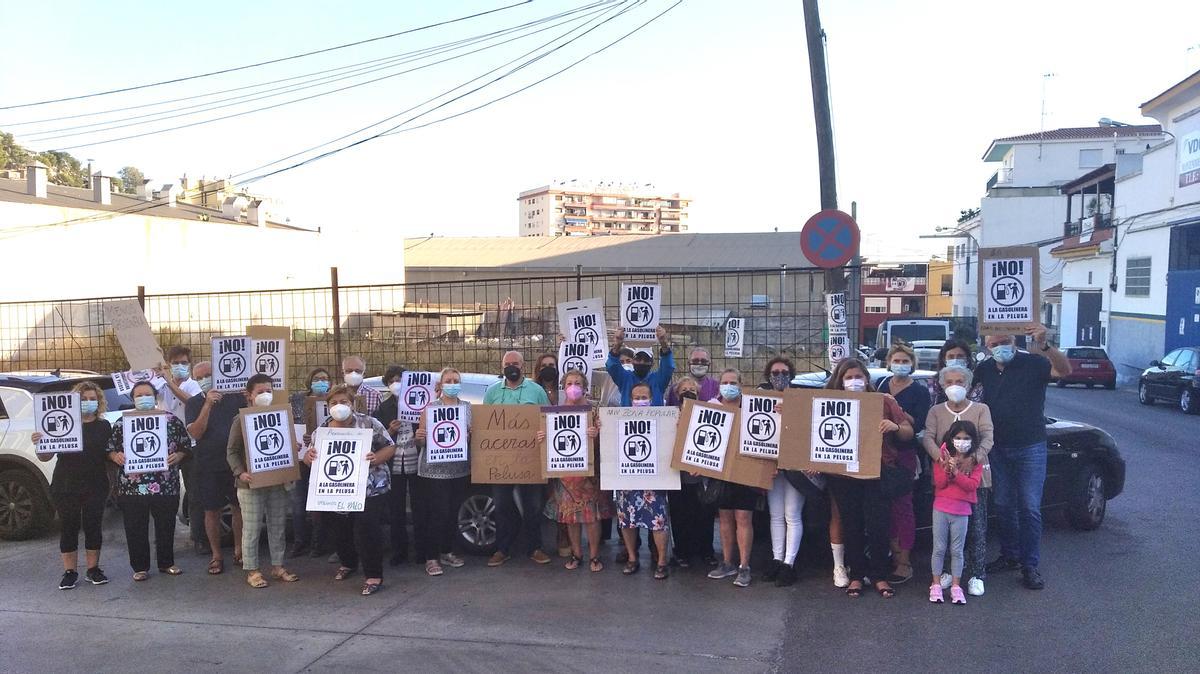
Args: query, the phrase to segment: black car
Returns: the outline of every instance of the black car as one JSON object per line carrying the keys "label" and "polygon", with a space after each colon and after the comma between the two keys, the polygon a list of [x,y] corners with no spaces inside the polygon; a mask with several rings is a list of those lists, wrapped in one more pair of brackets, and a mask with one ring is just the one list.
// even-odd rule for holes
{"label": "black car", "polygon": [[1200,413],[1200,356],[1200,347],[1184,347],[1172,351],[1160,360],[1151,361],[1149,368],[1145,369],[1140,376],[1138,389],[1140,402],[1145,405],[1151,405],[1157,401],[1168,401],[1177,404],[1183,413],[1194,414]]}
{"label": "black car", "polygon": [[[1072,526],[1082,530],[1091,530],[1100,526],[1105,516],[1107,502],[1122,493],[1125,481],[1126,465],[1110,434],[1085,423],[1047,418],[1045,420],[1047,436],[1047,472],[1042,501],[1042,510],[1063,510]],[[919,527],[928,527],[931,521],[932,495],[929,458],[922,452],[922,473],[914,492],[914,506]],[[801,375],[793,380],[793,385],[810,388],[822,388],[828,375],[822,372]],[[913,374],[914,384],[922,386],[934,373],[919,370]],[[877,386],[888,373],[871,369],[873,383]]]}

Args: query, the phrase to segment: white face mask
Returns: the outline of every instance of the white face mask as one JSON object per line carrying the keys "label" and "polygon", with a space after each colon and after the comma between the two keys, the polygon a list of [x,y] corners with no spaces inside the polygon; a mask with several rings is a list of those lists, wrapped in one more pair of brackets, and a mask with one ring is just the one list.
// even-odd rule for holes
{"label": "white face mask", "polygon": [[344,421],[350,418],[352,411],[349,405],[341,404],[336,404],[329,408],[329,413],[332,418],[337,421]]}
{"label": "white face mask", "polygon": [[945,388],[945,392],[949,401],[956,404],[964,401],[968,392],[965,387],[960,385],[952,385]]}
{"label": "white face mask", "polygon": [[403,386],[401,382],[397,381],[389,385],[389,389],[393,396],[399,397],[403,390]]}
{"label": "white face mask", "polygon": [[356,387],[362,384],[364,378],[363,374],[356,371],[344,374],[344,382],[349,386]]}
{"label": "white face mask", "polygon": [[631,372],[635,369],[632,363],[624,363],[623,362],[622,367],[625,371]]}
{"label": "white face mask", "polygon": [[864,379],[848,379],[843,381],[844,389],[848,391],[857,392],[865,391],[866,383]]}
{"label": "white face mask", "polygon": [[953,445],[956,451],[960,453],[966,453],[970,451],[972,447],[972,441],[969,439],[963,439],[955,438],[953,441]]}
{"label": "white face mask", "polygon": [[263,392],[255,396],[253,402],[254,405],[260,407],[270,406],[273,401],[273,392]]}

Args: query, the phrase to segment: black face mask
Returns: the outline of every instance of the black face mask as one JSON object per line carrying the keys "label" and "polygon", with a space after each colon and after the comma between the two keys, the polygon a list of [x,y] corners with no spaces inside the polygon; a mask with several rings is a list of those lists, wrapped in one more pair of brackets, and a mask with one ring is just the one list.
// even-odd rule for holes
{"label": "black face mask", "polygon": [[680,395],[681,398],[686,399],[696,400],[698,397],[696,392],[690,390],[682,393]]}
{"label": "black face mask", "polygon": [[538,377],[539,381],[550,384],[557,382],[558,376],[558,371],[556,367],[551,365],[546,365],[541,368],[538,373]]}
{"label": "black face mask", "polygon": [[644,378],[651,372],[651,364],[647,363],[635,363],[633,367],[633,371],[636,376],[640,378]]}
{"label": "black face mask", "polygon": [[506,379],[511,382],[517,382],[522,376],[521,369],[515,365],[509,365],[504,367],[503,374]]}

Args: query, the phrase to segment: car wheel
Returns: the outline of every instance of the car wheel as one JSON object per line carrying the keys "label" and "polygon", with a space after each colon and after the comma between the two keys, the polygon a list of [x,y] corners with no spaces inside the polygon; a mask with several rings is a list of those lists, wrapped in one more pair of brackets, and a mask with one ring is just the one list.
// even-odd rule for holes
{"label": "car wheel", "polygon": [[1077,475],[1071,487],[1067,511],[1067,517],[1072,527],[1081,530],[1093,530],[1099,527],[1103,521],[1106,513],[1107,499],[1105,495],[1103,470],[1096,464],[1088,464]]}
{"label": "car wheel", "polygon": [[1180,394],[1179,406],[1181,411],[1187,414],[1195,414],[1200,413],[1194,393],[1190,387],[1182,390]]}
{"label": "car wheel", "polygon": [[1104,388],[1108,390],[1116,390],[1116,381],[1117,380],[1113,379],[1108,381],[1104,383]]}
{"label": "car wheel", "polygon": [[52,510],[38,481],[26,471],[13,469],[0,473],[0,539],[11,540],[25,540],[34,536],[52,517]]}
{"label": "car wheel", "polygon": [[488,494],[471,494],[464,499],[458,510],[458,528],[460,540],[467,552],[474,554],[485,554],[495,547],[497,530],[495,501]]}
{"label": "car wheel", "polygon": [[1062,380],[1059,380],[1055,382],[1057,387],[1061,388],[1065,388],[1067,384],[1066,383],[1066,382]]}
{"label": "car wheel", "polygon": [[1144,382],[1140,382],[1138,389],[1138,398],[1140,403],[1144,405],[1154,405],[1154,398],[1149,393],[1147,384]]}

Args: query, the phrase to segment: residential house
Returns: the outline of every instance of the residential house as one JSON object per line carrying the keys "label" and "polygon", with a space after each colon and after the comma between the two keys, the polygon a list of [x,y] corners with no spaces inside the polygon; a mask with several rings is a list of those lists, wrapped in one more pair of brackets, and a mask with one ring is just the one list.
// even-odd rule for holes
{"label": "residential house", "polygon": [[861,292],[863,309],[860,321],[860,339],[862,344],[874,344],[879,327],[888,319],[910,317],[922,317],[926,315],[927,263],[865,263],[863,267]]}
{"label": "residential house", "polygon": [[954,315],[952,294],[953,290],[953,274],[954,262],[949,258],[944,261],[939,259],[935,256],[929,262],[927,266],[926,298],[925,315],[931,317],[949,317]]}

